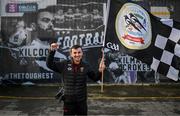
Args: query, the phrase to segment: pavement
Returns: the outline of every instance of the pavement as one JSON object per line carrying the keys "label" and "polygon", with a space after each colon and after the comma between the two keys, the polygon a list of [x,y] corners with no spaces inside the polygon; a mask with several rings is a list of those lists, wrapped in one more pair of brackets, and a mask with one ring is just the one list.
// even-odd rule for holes
{"label": "pavement", "polygon": [[[151,84],[133,85],[113,85],[109,84],[103,86],[103,92],[101,92],[101,86],[96,84],[88,85],[88,115],[106,115],[135,116],[180,116],[180,84],[161,84],[155,85]],[[23,86],[18,85],[14,86],[0,86],[0,116],[59,116],[63,115],[62,107],[63,103],[59,103],[54,97],[54,96],[58,90],[59,86],[52,84],[45,85]]]}

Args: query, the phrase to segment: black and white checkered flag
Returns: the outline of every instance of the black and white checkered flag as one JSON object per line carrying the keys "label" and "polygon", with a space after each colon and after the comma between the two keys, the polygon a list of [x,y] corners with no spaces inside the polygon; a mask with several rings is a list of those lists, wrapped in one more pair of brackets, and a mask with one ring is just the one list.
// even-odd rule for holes
{"label": "black and white checkered flag", "polygon": [[153,61],[151,65],[151,68],[160,73],[176,81],[178,80],[179,73],[180,67],[180,28],[180,24],[177,22],[173,20],[165,21],[162,20],[163,24],[170,26],[170,30],[169,28],[166,32],[157,35],[155,39],[155,44],[154,42],[156,49],[160,52],[158,53],[160,54],[155,57],[153,57]]}
{"label": "black and white checkered flag", "polygon": [[136,58],[149,65],[152,69],[165,76],[176,81],[179,79],[180,73],[180,23],[173,20],[169,21],[161,21],[150,13],[140,6],[134,3],[130,3],[125,0],[111,0],[110,3],[108,19],[106,30],[106,33],[104,45],[105,47],[118,52],[123,52],[128,54]]}

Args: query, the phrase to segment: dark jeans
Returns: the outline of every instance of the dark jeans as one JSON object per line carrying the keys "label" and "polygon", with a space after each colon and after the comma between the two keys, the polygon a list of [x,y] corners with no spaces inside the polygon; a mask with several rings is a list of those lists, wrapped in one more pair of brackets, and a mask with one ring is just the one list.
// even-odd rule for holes
{"label": "dark jeans", "polygon": [[87,102],[85,101],[81,101],[83,102],[64,102],[64,115],[84,115],[82,116],[87,115]]}

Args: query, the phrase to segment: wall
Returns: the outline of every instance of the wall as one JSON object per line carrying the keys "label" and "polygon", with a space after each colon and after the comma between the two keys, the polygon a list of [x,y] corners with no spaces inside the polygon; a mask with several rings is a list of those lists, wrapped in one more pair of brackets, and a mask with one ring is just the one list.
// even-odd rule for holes
{"label": "wall", "polygon": [[[0,50],[1,48],[0,61],[1,65],[0,70],[0,80],[7,80],[11,83],[22,83],[26,82],[41,83],[50,83],[61,82],[60,75],[47,68],[45,61],[50,43],[56,42],[60,45],[60,49],[56,53],[55,60],[59,61],[70,58],[68,51],[71,46],[75,44],[81,44],[85,53],[84,60],[88,61],[96,70],[98,67],[98,60],[101,56],[101,49],[103,44],[104,34],[104,27],[106,15],[107,13],[105,0],[91,0],[87,1],[81,0],[56,0],[25,0],[27,1],[19,0],[0,0],[1,10],[1,33]],[[148,66],[133,58],[124,54],[114,54],[105,49],[106,64],[107,68],[105,72],[104,82],[109,83],[125,84],[146,83],[157,83],[172,82],[169,79],[153,72]],[[179,0],[173,0],[170,2],[167,0],[138,0],[136,2],[144,7],[155,15],[161,18],[174,18],[180,22],[179,7],[178,9]],[[41,11],[45,11],[47,12],[39,16]]]}

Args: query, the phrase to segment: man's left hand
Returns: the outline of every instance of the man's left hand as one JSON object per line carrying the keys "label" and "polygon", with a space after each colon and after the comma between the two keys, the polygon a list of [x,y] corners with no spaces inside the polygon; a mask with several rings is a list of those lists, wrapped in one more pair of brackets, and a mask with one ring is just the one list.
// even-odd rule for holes
{"label": "man's left hand", "polygon": [[105,65],[104,58],[102,58],[99,65],[99,72],[103,72],[106,66]]}

